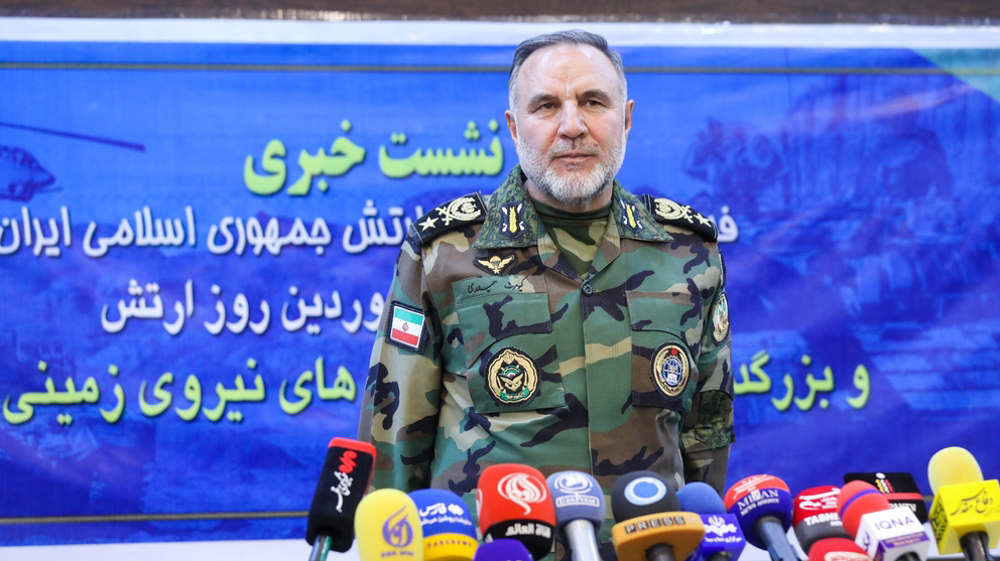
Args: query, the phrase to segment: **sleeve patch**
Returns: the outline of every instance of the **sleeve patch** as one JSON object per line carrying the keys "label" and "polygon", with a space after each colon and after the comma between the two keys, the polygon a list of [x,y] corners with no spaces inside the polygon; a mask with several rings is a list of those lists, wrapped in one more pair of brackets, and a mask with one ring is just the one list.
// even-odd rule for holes
{"label": "sleeve patch", "polygon": [[387,342],[400,348],[416,352],[421,350],[424,338],[424,332],[425,316],[422,310],[403,305],[394,301],[391,305],[389,321],[386,330],[385,338]]}

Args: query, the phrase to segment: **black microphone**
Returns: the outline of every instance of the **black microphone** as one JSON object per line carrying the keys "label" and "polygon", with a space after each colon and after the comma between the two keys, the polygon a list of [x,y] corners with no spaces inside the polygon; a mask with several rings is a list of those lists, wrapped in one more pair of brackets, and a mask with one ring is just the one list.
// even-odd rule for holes
{"label": "black microphone", "polygon": [[616,523],[612,530],[612,539],[619,561],[682,561],[695,551],[705,535],[704,523],[697,514],[682,511],[677,494],[659,474],[649,471],[635,471],[622,476],[615,482],[612,492],[612,511]]}
{"label": "black microphone", "polygon": [[306,540],[313,547],[309,561],[323,561],[329,551],[346,552],[351,548],[355,537],[355,515],[358,505],[368,489],[373,473],[375,450],[372,444],[347,438],[335,437],[330,441],[327,456],[314,495],[308,516]]}

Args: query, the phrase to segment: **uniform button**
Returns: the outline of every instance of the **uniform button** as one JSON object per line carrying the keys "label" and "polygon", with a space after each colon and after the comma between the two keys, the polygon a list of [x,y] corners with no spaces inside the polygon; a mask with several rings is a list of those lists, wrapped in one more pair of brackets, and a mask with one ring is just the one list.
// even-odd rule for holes
{"label": "uniform button", "polygon": [[593,289],[591,285],[587,283],[586,283],[584,284],[583,284],[581,289],[584,295],[589,296],[593,293]]}

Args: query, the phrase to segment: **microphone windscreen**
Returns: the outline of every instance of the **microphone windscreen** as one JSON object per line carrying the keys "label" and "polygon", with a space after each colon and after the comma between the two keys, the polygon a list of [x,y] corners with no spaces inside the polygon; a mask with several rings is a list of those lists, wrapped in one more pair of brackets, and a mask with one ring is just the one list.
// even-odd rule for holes
{"label": "microphone windscreen", "polygon": [[871,561],[871,559],[864,550],[849,538],[828,538],[817,541],[810,550],[808,556],[808,561]]}
{"label": "microphone windscreen", "polygon": [[960,447],[947,447],[935,453],[931,458],[928,465],[928,477],[932,492],[935,496],[941,486],[984,481],[983,474],[977,461],[969,451]]}
{"label": "microphone windscreen", "polygon": [[892,508],[888,501],[874,486],[862,481],[853,481],[844,485],[838,496],[838,506],[839,514],[845,530],[852,536],[856,537],[862,516],[871,512],[879,512]]}
{"label": "microphone windscreen", "polygon": [[359,504],[367,491],[372,477],[375,454],[375,449],[370,443],[339,437],[330,440],[326,458],[308,514],[306,540],[311,545],[315,542],[317,535],[322,534],[331,538],[330,550],[346,553],[351,547],[355,537],[355,514]]}
{"label": "microphone windscreen", "polygon": [[464,501],[453,492],[442,489],[430,488],[413,491],[409,494],[417,507],[425,538],[432,535],[449,533],[454,534],[460,534],[476,538],[476,531],[472,518]]}
{"label": "microphone windscreen", "polygon": [[480,528],[485,542],[503,538],[512,538],[521,541],[535,558],[540,558],[550,552],[554,537],[555,519],[554,504],[542,473],[535,468],[521,464],[508,463],[492,465],[485,468],[480,476],[477,487],[477,504]]}
{"label": "microphone windscreen", "polygon": [[478,544],[474,523],[466,505],[459,496],[452,492],[443,489],[430,488],[412,491],[409,496],[414,502],[418,512],[424,537],[424,561],[472,561]]}
{"label": "microphone windscreen", "polygon": [[612,511],[615,522],[620,522],[645,515],[666,512],[677,512],[681,510],[676,491],[672,489],[664,478],[655,472],[642,470],[628,473],[618,478],[613,485],[612,494]]}
{"label": "microphone windscreen", "polygon": [[757,522],[765,517],[774,518],[786,532],[792,526],[792,497],[786,483],[777,477],[762,474],[747,477],[733,485],[726,493],[725,502],[727,511],[735,516],[741,527],[747,542],[761,549],[767,550],[768,546],[757,532]]}
{"label": "microphone windscreen", "polygon": [[846,473],[843,479],[846,484],[857,479],[871,484],[884,494],[894,508],[905,507],[911,510],[920,522],[924,523],[928,521],[927,505],[912,474],[907,472],[897,472],[880,471],[876,472],[856,472]]}
{"label": "microphone windscreen", "polygon": [[594,525],[595,531],[600,528],[606,516],[606,511],[603,492],[596,480],[591,475],[579,471],[569,470],[555,473],[549,476],[546,481],[554,503],[557,529],[574,520],[588,520]]}
{"label": "microphone windscreen", "polygon": [[838,486],[827,485],[807,489],[799,493],[794,500],[793,522],[795,534],[803,551],[809,552],[813,544],[820,540],[839,538],[846,539],[850,537],[844,528],[840,517],[837,501],[841,490]]}
{"label": "microphone windscreen", "polygon": [[387,488],[376,490],[365,496],[358,507],[355,522],[358,546],[358,554],[361,561],[380,561],[387,558],[405,558],[409,561],[423,561],[424,544],[420,518],[414,501],[405,493],[396,489]]}
{"label": "microphone windscreen", "polygon": [[726,513],[725,505],[721,497],[713,487],[703,482],[691,482],[681,487],[677,492],[681,510],[701,514],[722,514]]}
{"label": "microphone windscreen", "polygon": [[533,561],[529,552],[522,542],[514,539],[502,538],[480,545],[475,554],[473,561]]}

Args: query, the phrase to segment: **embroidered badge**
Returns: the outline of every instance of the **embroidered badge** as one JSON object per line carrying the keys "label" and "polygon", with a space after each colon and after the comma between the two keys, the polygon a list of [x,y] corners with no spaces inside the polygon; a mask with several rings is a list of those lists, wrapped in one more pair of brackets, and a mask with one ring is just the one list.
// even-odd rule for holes
{"label": "embroidered badge", "polygon": [[465,196],[456,199],[435,209],[441,216],[444,225],[449,226],[452,220],[457,220],[467,222],[474,220],[480,216],[482,211],[473,197]]}
{"label": "embroidered badge", "polygon": [[389,324],[386,331],[386,341],[405,350],[419,351],[422,342],[425,317],[421,310],[406,306],[394,301],[391,306]]}
{"label": "embroidered badge", "polygon": [[501,275],[510,265],[514,263],[515,257],[514,255],[503,257],[497,255],[493,255],[488,259],[479,259],[475,260],[475,264],[477,267],[490,274],[497,275]]}
{"label": "embroidered badge", "polygon": [[677,397],[682,393],[688,381],[690,373],[690,362],[686,352],[682,347],[674,343],[667,343],[660,346],[654,353],[651,363],[651,373],[652,379],[657,388],[665,395],[669,397]]}
{"label": "embroidered badge", "polygon": [[519,350],[512,347],[508,347],[501,350],[491,359],[487,367],[487,378],[486,383],[489,393],[498,405],[516,405],[530,402],[538,393],[539,377],[533,360]]}
{"label": "embroidered badge", "polygon": [[628,204],[623,200],[619,199],[622,209],[622,221],[623,225],[633,231],[643,230],[643,225],[636,219],[635,215],[636,213],[634,205]]}
{"label": "embroidered badge", "polygon": [[500,208],[505,217],[503,221],[501,230],[504,234],[513,239],[521,236],[524,230],[524,225],[520,215],[524,203],[511,204]]}
{"label": "embroidered badge", "polygon": [[730,322],[729,319],[728,300],[726,294],[722,294],[714,309],[713,316],[713,337],[716,343],[721,343],[729,333]]}

